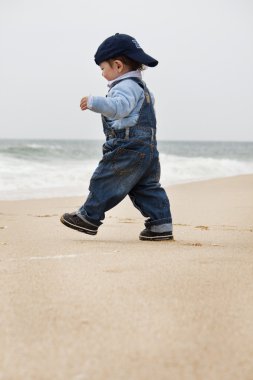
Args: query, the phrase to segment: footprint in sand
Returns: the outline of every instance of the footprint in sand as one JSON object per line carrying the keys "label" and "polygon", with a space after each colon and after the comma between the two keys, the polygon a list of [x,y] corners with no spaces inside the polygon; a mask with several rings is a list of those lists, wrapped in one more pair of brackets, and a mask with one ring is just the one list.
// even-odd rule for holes
{"label": "footprint in sand", "polygon": [[28,214],[28,216],[37,217],[50,217],[59,216],[56,214],[51,214],[37,215]]}
{"label": "footprint in sand", "polygon": [[199,226],[195,226],[196,229],[207,230],[210,228],[208,226],[200,225]]}
{"label": "footprint in sand", "polygon": [[215,225],[211,228],[218,230],[230,231],[243,232],[253,232],[253,228],[249,227],[250,228],[240,228],[239,226],[229,225]]}
{"label": "footprint in sand", "polygon": [[119,219],[119,222],[122,223],[133,223],[137,222],[133,219],[127,218],[123,219]]}
{"label": "footprint in sand", "polygon": [[210,246],[208,247],[223,247],[222,245],[214,243],[208,244],[202,244],[198,242],[179,242],[181,246],[182,245],[189,246],[200,247],[204,246],[206,247]]}
{"label": "footprint in sand", "polygon": [[188,246],[192,246],[201,247],[202,245],[203,244],[197,242],[195,243],[181,243],[184,245]]}
{"label": "footprint in sand", "polygon": [[111,273],[121,273],[125,270],[117,268],[116,268],[112,268],[110,269],[104,270],[104,272]]}

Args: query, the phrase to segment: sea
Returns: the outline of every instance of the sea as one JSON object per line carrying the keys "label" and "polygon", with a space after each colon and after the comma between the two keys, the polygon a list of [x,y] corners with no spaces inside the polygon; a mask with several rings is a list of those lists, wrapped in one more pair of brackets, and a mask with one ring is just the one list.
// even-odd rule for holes
{"label": "sea", "polygon": [[[4,139],[0,141],[0,200],[12,200],[70,196],[86,196],[88,192],[89,180],[102,155],[102,147],[103,141],[97,140],[25,140]],[[177,184],[253,173],[253,142],[217,142],[195,141],[158,141],[161,165],[161,182],[163,186],[167,186]]]}

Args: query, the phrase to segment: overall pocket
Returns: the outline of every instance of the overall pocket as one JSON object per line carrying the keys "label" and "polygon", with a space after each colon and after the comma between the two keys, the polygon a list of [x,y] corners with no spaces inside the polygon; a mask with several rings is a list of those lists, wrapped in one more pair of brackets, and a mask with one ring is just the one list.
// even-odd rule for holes
{"label": "overall pocket", "polygon": [[115,173],[120,176],[134,174],[142,164],[144,162],[145,156],[146,156],[144,152],[140,152],[133,150],[120,147],[115,150],[112,154],[110,158],[112,163],[112,167]]}

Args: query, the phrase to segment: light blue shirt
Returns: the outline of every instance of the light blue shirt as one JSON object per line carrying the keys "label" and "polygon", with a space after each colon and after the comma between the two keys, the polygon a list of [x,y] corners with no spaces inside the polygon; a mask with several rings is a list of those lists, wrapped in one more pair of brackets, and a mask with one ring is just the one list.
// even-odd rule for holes
{"label": "light blue shirt", "polygon": [[[89,96],[88,103],[88,108],[94,112],[104,115],[109,126],[116,129],[134,126],[138,120],[139,114],[144,98],[144,90],[139,84],[132,80],[126,78],[131,77],[137,77],[141,78],[141,73],[138,69],[137,71],[131,71],[117,78],[113,81],[108,82],[109,88],[116,81],[122,79],[126,79],[118,83],[109,90],[107,97],[95,96]],[[152,101],[154,105],[154,98],[151,93]]]}

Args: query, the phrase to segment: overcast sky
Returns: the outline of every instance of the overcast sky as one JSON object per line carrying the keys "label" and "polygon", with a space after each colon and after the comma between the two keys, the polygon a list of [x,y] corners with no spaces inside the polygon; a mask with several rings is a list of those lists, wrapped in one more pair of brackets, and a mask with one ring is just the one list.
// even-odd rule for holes
{"label": "overcast sky", "polygon": [[68,139],[103,138],[100,115],[89,111],[82,112],[79,107],[81,97],[91,94],[104,96],[107,91],[107,82],[101,75],[101,70],[94,62],[94,54],[99,44],[107,37],[117,32],[129,34],[135,37],[144,50],[159,61],[159,65],[144,72],[143,77],[156,99],[156,110],[158,122],[158,135],[159,139],[178,140],[226,140],[253,141],[253,0],[186,0],[128,1],[44,0],[1,0],[0,5],[0,138],[61,138]]}

